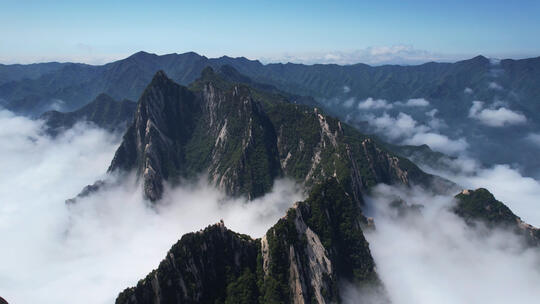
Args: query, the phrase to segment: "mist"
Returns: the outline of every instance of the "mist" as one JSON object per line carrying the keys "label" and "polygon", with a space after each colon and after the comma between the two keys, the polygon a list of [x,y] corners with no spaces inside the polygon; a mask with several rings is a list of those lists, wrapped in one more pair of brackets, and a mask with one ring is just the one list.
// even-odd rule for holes
{"label": "mist", "polygon": [[538,209],[540,202],[540,183],[537,179],[523,175],[518,167],[507,164],[499,164],[491,166],[486,166],[474,159],[463,155],[452,159],[443,160],[443,166],[450,170],[444,170],[440,168],[434,168],[420,160],[415,160],[418,165],[426,172],[441,176],[454,182],[464,189],[469,189],[486,188],[500,201],[506,205],[518,216],[527,223],[540,228],[540,213]]}
{"label": "mist", "polygon": [[[432,195],[419,189],[403,189],[380,184],[372,192],[371,196],[366,198],[367,205],[371,207],[369,215],[374,217],[376,226],[374,231],[365,233],[370,244],[370,248],[377,265],[377,270],[387,290],[393,304],[427,303],[536,303],[540,294],[540,254],[539,250],[524,247],[522,240],[512,233],[502,230],[489,232],[480,225],[476,228],[468,227],[462,219],[453,214],[450,209],[454,203],[452,197]],[[410,211],[403,216],[398,216],[398,211],[390,207],[391,202],[399,197],[409,204],[419,204],[424,206],[420,214]]]}
{"label": "mist", "polygon": [[[135,284],[159,264],[170,248],[183,234],[202,229],[223,219],[229,229],[260,238],[285,212],[295,201],[302,200],[302,189],[290,180],[277,180],[272,191],[263,197],[249,203],[243,198],[232,199],[207,184],[205,176],[194,182],[178,187],[167,185],[163,199],[153,208],[143,199],[141,190],[133,175],[119,180],[105,173],[119,143],[119,137],[89,125],[80,124],[52,139],[43,132],[43,123],[16,116],[3,109],[0,113],[0,138],[5,144],[0,152],[0,198],[0,232],[4,249],[0,252],[0,295],[11,303],[112,303],[120,291]],[[79,200],[75,205],[66,206],[65,200],[76,196],[83,187],[100,179],[105,179],[116,185]]]}

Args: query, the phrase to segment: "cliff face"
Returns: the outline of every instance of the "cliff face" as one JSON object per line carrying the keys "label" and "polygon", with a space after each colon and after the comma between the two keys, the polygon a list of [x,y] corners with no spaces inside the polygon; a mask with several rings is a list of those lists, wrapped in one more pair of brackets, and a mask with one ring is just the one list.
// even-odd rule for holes
{"label": "cliff face", "polygon": [[287,176],[305,184],[308,188],[330,177],[335,177],[353,196],[356,201],[361,202],[361,191],[377,183],[428,184],[432,177],[407,160],[391,154],[371,139],[317,109],[291,103],[284,97],[272,91],[264,91],[230,81],[226,78],[231,72],[229,67],[226,74],[214,72],[211,68],[205,69],[200,79],[187,88],[174,83],[162,72],[158,72],[139,100],[133,124],[129,127],[108,171],[123,171],[136,170],[143,182],[145,195],[154,202],[162,196],[164,180],[175,183],[182,178],[191,178],[202,173],[207,173],[211,182],[231,196],[246,195],[251,199],[269,192],[276,177]]}
{"label": "cliff face", "polygon": [[116,303],[296,303],[334,303],[340,300],[340,281],[352,282],[358,286],[374,288],[384,297],[384,290],[375,271],[375,265],[360,226],[361,213],[356,204],[334,178],[326,182],[315,186],[308,199],[298,203],[260,239],[254,240],[247,236],[234,233],[224,227],[223,223],[211,226],[202,231],[185,235],[169,252],[160,265],[135,287],[126,289],[118,296]]}
{"label": "cliff face", "polygon": [[194,91],[173,82],[160,72],[154,78],[139,101],[134,121],[128,130],[111,164],[109,171],[136,169],[143,181],[145,196],[154,201],[161,197],[163,190],[163,181],[177,182],[181,178],[189,178],[208,170],[210,181],[230,195],[246,194],[251,198],[259,196],[270,190],[274,178],[281,174],[276,151],[276,138],[272,125],[259,104],[252,99],[248,88],[238,85],[226,90],[219,88],[212,82],[205,82],[200,90]]}
{"label": "cliff face", "polygon": [[359,207],[334,178],[315,186],[306,201],[297,203],[277,224],[268,231],[261,241],[261,248],[263,279],[264,284],[261,293],[262,303],[332,303],[340,301],[340,282],[347,281],[360,286],[379,290],[380,295],[385,293],[375,270],[375,264],[370,252],[368,243],[365,239],[361,228],[362,216]]}
{"label": "cliff face", "polygon": [[138,103],[133,122],[125,134],[123,140],[114,157],[108,171],[123,170],[135,170],[142,179],[145,194],[151,201],[160,198],[163,190],[163,180],[173,179],[181,175],[187,169],[183,165],[186,158],[185,145],[190,139],[201,111],[201,107],[195,95],[186,88],[176,84],[168,79],[163,72],[158,72],[141,97]]}
{"label": "cliff face", "polygon": [[487,189],[480,188],[475,190],[464,190],[455,196],[457,203],[453,208],[453,212],[464,219],[467,224],[475,226],[477,222],[485,224],[489,228],[500,228],[510,230],[523,237],[529,245],[540,246],[540,229],[528,224],[523,221],[516,215],[503,203],[497,200]]}

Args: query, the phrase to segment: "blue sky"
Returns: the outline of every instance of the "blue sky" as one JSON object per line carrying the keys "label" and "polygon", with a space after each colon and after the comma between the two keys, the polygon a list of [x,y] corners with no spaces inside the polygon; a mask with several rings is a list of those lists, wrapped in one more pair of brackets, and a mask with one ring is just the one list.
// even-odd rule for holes
{"label": "blue sky", "polygon": [[77,61],[97,64],[125,57],[140,50],[161,54],[194,51],[209,57],[225,55],[240,56],[268,61],[327,62],[350,63],[358,61],[373,63],[389,61],[418,62],[430,60],[452,60],[483,54],[487,56],[516,58],[540,56],[540,0],[498,1],[416,1],[203,1],[12,1],[0,0],[0,63],[51,61]]}

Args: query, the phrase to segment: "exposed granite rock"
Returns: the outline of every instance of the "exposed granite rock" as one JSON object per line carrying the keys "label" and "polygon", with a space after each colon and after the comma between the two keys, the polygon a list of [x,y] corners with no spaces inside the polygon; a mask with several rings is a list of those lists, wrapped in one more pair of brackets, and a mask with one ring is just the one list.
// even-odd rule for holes
{"label": "exposed granite rock", "polygon": [[247,236],[234,233],[226,229],[222,223],[207,228],[203,231],[185,235],[169,252],[160,265],[135,287],[124,290],[116,300],[116,304],[169,303],[336,303],[340,301],[340,282],[351,282],[360,288],[367,287],[375,290],[384,297],[384,289],[375,271],[375,264],[371,256],[368,244],[362,233],[360,209],[334,178],[316,186],[306,201],[297,203],[261,239],[254,240]]}
{"label": "exposed granite rock", "polygon": [[231,196],[245,195],[250,199],[263,195],[271,189],[274,181],[278,177],[286,176],[304,184],[308,189],[330,177],[336,178],[358,203],[362,203],[362,191],[378,183],[422,184],[427,186],[434,177],[422,171],[408,160],[394,155],[370,138],[363,135],[353,128],[323,113],[318,109],[292,103],[280,95],[229,81],[210,68],[203,70],[201,77],[188,88],[174,83],[162,72],[158,72],[139,100],[133,123],[129,128],[109,168],[110,172],[135,170],[142,181],[145,196],[153,201],[161,199],[164,181],[175,183],[207,172],[210,182]]}

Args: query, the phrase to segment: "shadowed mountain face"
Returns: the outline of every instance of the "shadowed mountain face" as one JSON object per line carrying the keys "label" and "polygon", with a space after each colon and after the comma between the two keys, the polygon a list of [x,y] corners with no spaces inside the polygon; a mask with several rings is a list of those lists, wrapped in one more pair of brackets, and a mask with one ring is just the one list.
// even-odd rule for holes
{"label": "shadowed mountain face", "polygon": [[309,187],[329,177],[336,177],[359,203],[362,190],[381,182],[392,183],[430,185],[433,177],[423,172],[408,160],[394,155],[373,140],[315,108],[289,103],[284,97],[225,80],[210,68],[204,70],[201,77],[188,88],[175,83],[162,72],[157,73],[140,98],[133,122],[127,131],[109,169],[110,172],[135,170],[143,182],[145,195],[151,200],[157,200],[162,196],[164,180],[175,184],[183,178],[192,178],[202,173],[208,173],[210,182],[230,195],[246,195],[251,199],[268,193],[277,177],[287,176]]}
{"label": "shadowed mountain face", "polygon": [[315,186],[307,201],[296,203],[277,224],[270,228],[262,239],[255,239],[232,232],[221,223],[198,232],[185,235],[170,250],[157,269],[152,272],[135,287],[124,290],[116,300],[116,304],[157,303],[332,303],[340,301],[340,283],[347,281],[378,292],[382,300],[386,298],[384,289],[375,270],[375,265],[361,228],[361,215],[359,207],[334,178]]}
{"label": "shadowed mountain face", "polygon": [[45,121],[47,130],[50,134],[55,135],[64,130],[71,128],[78,122],[84,121],[92,123],[100,127],[113,132],[124,132],[132,118],[136,107],[136,103],[128,100],[116,101],[106,94],[100,94],[94,101],[75,111],[64,113],[57,111],[48,111],[39,117]]}

